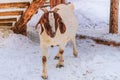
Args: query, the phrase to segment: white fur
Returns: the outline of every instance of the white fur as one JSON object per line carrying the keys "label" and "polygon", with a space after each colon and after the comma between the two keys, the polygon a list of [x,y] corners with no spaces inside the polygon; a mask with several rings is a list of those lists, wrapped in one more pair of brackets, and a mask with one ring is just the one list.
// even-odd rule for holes
{"label": "white fur", "polygon": [[53,13],[49,13],[49,23],[52,28],[52,31],[56,32],[55,31],[55,21]]}

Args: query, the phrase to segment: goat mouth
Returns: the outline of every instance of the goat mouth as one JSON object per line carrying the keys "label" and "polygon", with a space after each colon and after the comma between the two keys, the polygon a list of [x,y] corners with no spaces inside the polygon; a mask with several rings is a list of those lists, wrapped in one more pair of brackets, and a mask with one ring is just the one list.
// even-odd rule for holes
{"label": "goat mouth", "polygon": [[54,48],[52,47],[56,46],[60,46],[58,45],[51,45],[50,47]]}
{"label": "goat mouth", "polygon": [[51,45],[51,47],[54,47],[54,45]]}

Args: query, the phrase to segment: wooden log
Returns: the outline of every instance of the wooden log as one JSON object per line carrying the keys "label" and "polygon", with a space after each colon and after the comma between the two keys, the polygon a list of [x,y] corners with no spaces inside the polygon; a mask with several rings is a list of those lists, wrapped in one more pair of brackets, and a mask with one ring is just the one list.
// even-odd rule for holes
{"label": "wooden log", "polygon": [[5,12],[0,12],[0,16],[13,16],[22,15],[23,13],[23,11],[7,11]]}
{"label": "wooden log", "polygon": [[12,26],[12,23],[0,23],[0,26]]}
{"label": "wooden log", "polygon": [[109,31],[110,33],[114,33],[117,34],[118,32],[118,14],[119,4],[119,0],[111,0],[110,14],[110,23],[109,28],[110,26]]}
{"label": "wooden log", "polygon": [[45,0],[33,0],[33,2],[31,4],[26,10],[23,14],[18,21],[14,26],[15,27],[10,28],[16,33],[21,34],[25,33],[23,34],[27,34],[26,30],[27,32],[26,28],[28,27],[26,27],[27,23],[31,18],[38,10],[41,6],[42,7],[45,2]]}
{"label": "wooden log", "polygon": [[11,7],[20,8],[25,8],[29,6],[30,4],[30,2],[15,2],[13,3],[0,3],[0,9],[3,8],[13,8]]}
{"label": "wooden log", "polygon": [[3,19],[0,19],[0,22],[16,22],[17,20],[17,18],[7,18]]}

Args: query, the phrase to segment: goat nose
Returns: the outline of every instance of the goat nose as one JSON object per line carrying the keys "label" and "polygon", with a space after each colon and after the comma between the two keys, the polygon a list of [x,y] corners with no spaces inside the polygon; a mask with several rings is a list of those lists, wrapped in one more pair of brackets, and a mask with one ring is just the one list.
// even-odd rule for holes
{"label": "goat nose", "polygon": [[55,32],[52,32],[51,37],[55,37]]}
{"label": "goat nose", "polygon": [[55,32],[53,32],[53,35],[55,35]]}

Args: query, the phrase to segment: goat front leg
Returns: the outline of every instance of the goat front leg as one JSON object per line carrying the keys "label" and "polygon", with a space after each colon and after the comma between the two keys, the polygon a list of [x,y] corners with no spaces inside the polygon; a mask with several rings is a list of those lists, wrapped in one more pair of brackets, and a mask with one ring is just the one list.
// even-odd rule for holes
{"label": "goat front leg", "polygon": [[57,65],[55,66],[58,68],[64,67],[64,47],[66,46],[60,46],[59,51],[60,52],[56,55],[59,55],[59,60]]}
{"label": "goat front leg", "polygon": [[48,47],[43,45],[41,45],[42,57],[42,76],[40,76],[44,79],[47,79],[48,78],[47,69],[47,65],[48,53]]}

